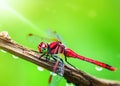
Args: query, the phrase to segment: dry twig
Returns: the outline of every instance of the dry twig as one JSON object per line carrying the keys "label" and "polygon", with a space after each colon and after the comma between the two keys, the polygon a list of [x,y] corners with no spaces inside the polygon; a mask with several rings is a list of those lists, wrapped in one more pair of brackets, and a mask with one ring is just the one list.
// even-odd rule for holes
{"label": "dry twig", "polygon": [[[10,38],[10,37],[7,32],[3,31],[4,32],[0,32],[0,48],[17,56],[35,64],[45,68],[46,69],[50,70],[51,72],[52,70],[52,69],[55,63],[54,62],[54,61],[47,61],[45,60],[47,59],[43,58],[38,59],[38,58],[40,55],[41,54],[36,51],[34,51],[30,49],[24,47],[18,44]],[[78,86],[120,86],[120,83],[115,81],[111,81],[99,79],[92,76],[80,70],[77,70],[67,65],[65,65],[64,76],[65,79],[77,85]]]}

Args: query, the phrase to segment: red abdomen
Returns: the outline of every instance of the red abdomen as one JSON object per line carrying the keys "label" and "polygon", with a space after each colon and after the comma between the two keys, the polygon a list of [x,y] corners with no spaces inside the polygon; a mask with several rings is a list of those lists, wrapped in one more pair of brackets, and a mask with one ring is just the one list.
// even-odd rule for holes
{"label": "red abdomen", "polygon": [[117,70],[115,68],[109,65],[102,62],[98,62],[100,61],[93,60],[89,58],[87,58],[83,56],[77,54],[70,49],[66,49],[65,51],[66,53],[64,54],[68,57],[78,58],[78,59],[86,61],[94,64],[102,67],[112,71]]}

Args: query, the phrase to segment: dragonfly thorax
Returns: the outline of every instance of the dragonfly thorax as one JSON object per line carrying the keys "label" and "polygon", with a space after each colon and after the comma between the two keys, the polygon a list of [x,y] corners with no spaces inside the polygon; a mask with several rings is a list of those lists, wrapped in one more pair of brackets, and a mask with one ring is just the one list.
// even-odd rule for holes
{"label": "dragonfly thorax", "polygon": [[38,45],[38,49],[40,53],[46,53],[47,51],[47,44],[43,42],[42,42]]}

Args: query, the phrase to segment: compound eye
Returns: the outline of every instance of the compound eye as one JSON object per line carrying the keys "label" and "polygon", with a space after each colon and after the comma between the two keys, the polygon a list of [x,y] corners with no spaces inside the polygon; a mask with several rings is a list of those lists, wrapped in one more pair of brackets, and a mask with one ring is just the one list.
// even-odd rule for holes
{"label": "compound eye", "polygon": [[46,50],[47,46],[44,42],[42,42],[38,45],[38,49],[40,53],[44,52]]}
{"label": "compound eye", "polygon": [[42,44],[41,48],[42,46],[42,48],[46,48],[46,44]]}

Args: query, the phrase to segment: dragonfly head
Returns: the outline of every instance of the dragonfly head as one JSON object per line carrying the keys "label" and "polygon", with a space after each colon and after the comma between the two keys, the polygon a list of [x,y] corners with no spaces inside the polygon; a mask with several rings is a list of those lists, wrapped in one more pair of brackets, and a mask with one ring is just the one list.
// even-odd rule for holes
{"label": "dragonfly head", "polygon": [[43,42],[42,42],[38,45],[38,49],[40,53],[46,53],[47,51],[47,44]]}

